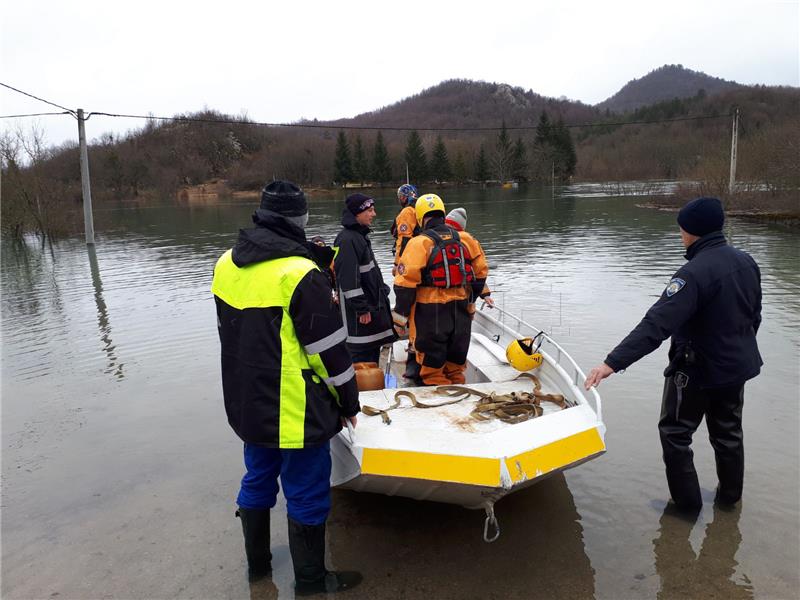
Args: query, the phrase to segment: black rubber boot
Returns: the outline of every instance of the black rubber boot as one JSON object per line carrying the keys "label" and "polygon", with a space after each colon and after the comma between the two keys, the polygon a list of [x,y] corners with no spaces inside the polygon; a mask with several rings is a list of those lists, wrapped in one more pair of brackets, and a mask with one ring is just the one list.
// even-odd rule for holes
{"label": "black rubber boot", "polygon": [[288,517],[288,533],[289,543],[295,575],[295,596],[306,596],[323,593],[335,593],[348,590],[359,584],[363,579],[361,574],[357,572],[337,572],[327,571],[324,564],[325,546],[325,524],[315,525],[303,525]]}
{"label": "black rubber boot", "polygon": [[241,519],[248,565],[248,577],[251,582],[272,575],[270,544],[270,509],[251,509],[239,508],[235,515]]}
{"label": "black rubber boot", "polygon": [[421,367],[417,361],[415,352],[408,351],[408,353],[405,370],[403,377],[407,379],[415,380],[419,379]]}

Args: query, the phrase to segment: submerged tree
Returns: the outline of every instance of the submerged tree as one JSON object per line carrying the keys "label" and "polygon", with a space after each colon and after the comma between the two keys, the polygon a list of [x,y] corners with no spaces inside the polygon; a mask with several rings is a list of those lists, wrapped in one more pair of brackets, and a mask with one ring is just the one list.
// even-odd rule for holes
{"label": "submerged tree", "polygon": [[513,149],[506,127],[505,121],[503,121],[501,130],[495,144],[495,149],[492,160],[494,173],[501,182],[505,181],[509,178],[512,169]]}
{"label": "submerged tree", "polygon": [[425,181],[428,175],[428,167],[426,154],[420,137],[417,131],[413,129],[408,137],[405,153],[405,160],[408,167],[408,175],[411,180],[419,182]]}
{"label": "submerged tree", "polygon": [[446,181],[452,178],[452,170],[450,164],[446,147],[441,137],[439,135],[433,150],[432,159],[430,166],[431,175],[438,182]]}
{"label": "submerged tree", "polygon": [[526,181],[527,179],[528,164],[527,157],[527,149],[522,139],[518,138],[514,146],[512,153],[512,158],[511,175],[514,180],[519,181]]}
{"label": "submerged tree", "polygon": [[334,162],[334,180],[341,185],[353,180],[353,170],[350,153],[349,145],[344,132],[340,131],[337,138]]}
{"label": "submerged tree", "polygon": [[474,172],[476,181],[484,182],[488,180],[490,176],[489,171],[489,165],[484,146],[485,145],[481,144],[475,164]]}
{"label": "submerged tree", "polygon": [[385,145],[381,131],[378,131],[373,149],[372,166],[372,178],[378,183],[383,184],[392,180],[391,166],[387,149]]}
{"label": "submerged tree", "polygon": [[369,174],[368,163],[360,135],[358,133],[355,138],[353,160],[353,171],[354,179],[363,185]]}
{"label": "submerged tree", "polygon": [[535,160],[534,177],[545,181],[550,179],[551,175],[562,181],[567,180],[574,174],[577,162],[577,158],[570,132],[560,118],[555,124],[551,123],[546,113],[542,112],[537,126],[534,144]]}

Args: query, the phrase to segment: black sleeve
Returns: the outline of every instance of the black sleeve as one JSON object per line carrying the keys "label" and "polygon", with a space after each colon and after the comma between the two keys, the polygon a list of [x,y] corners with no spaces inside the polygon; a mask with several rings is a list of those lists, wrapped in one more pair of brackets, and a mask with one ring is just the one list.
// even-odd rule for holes
{"label": "black sleeve", "polygon": [[481,295],[485,287],[486,278],[481,279],[475,279],[471,285],[471,295],[470,302],[473,303],[477,301],[477,299],[482,297]]}
{"label": "black sleeve", "polygon": [[605,363],[616,372],[625,369],[654,350],[677,329],[687,321],[697,310],[699,290],[696,283],[690,275],[679,270],[671,280],[659,299],[647,312],[641,321],[605,359]]}
{"label": "black sleeve", "polygon": [[416,288],[412,288],[395,285],[394,287],[395,297],[395,305],[394,312],[404,317],[408,317],[416,299]]}
{"label": "black sleeve", "polygon": [[334,261],[334,265],[337,283],[341,294],[348,306],[355,310],[356,314],[370,313],[370,308],[361,285],[361,278],[359,268],[360,264],[359,257],[360,252],[352,238],[341,239],[338,252]]}
{"label": "black sleeve", "polygon": [[758,287],[756,299],[756,304],[754,314],[753,330],[757,335],[762,319],[762,301],[761,278],[760,270],[756,264],[755,268],[758,282]]}
{"label": "black sleeve", "polygon": [[326,276],[317,269],[313,269],[297,284],[289,306],[289,314],[292,320],[297,337],[308,355],[319,355],[325,370],[321,375],[326,384],[336,389],[343,416],[353,416],[360,410],[356,381],[351,359],[345,344],[347,333],[342,321],[340,308],[331,300],[331,289]]}

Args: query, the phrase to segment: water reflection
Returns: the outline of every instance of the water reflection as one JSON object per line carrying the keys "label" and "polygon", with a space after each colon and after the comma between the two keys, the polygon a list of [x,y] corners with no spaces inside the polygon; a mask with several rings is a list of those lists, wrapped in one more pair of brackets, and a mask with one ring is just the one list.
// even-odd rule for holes
{"label": "water reflection", "polygon": [[739,583],[733,580],[737,564],[735,557],[742,539],[739,527],[741,503],[732,509],[723,509],[715,504],[712,522],[707,525],[700,553],[696,556],[689,538],[696,519],[674,513],[668,505],[660,519],[659,537],[653,541],[656,569],[661,581],[661,586],[658,596],[659,600],[669,600],[675,598],[687,598],[708,597],[745,600],[754,598],[753,587],[749,582]]}
{"label": "water reflection", "polygon": [[528,489],[513,494],[497,504],[496,511],[502,532],[497,542],[488,545],[482,539],[483,512],[446,505],[334,489],[333,508],[329,522],[329,560],[336,568],[361,570],[364,575],[364,583],[352,592],[353,597],[368,598],[425,597],[441,599],[498,597],[509,598],[594,598],[594,572],[584,548],[583,530],[573,497],[562,474],[557,474]]}
{"label": "water reflection", "polygon": [[103,350],[107,357],[108,364],[104,372],[112,375],[118,379],[123,379],[123,364],[119,362],[116,353],[116,349],[111,338],[111,330],[107,307],[103,295],[103,289],[97,257],[94,245],[90,245],[86,247],[88,254],[95,301],[97,308],[97,315],[100,338],[103,344]]}

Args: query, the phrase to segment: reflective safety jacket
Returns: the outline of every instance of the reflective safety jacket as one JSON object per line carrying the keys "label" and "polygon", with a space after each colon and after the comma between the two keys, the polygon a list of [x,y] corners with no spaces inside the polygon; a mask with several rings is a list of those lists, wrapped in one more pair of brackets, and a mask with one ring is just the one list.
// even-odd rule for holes
{"label": "reflective safety jacket", "polygon": [[728,245],[722,232],[713,232],[694,242],[686,251],[687,263],[677,271],[657,301],[633,330],[606,358],[605,363],[615,371],[624,369],[654,350],[668,337],[672,337],[669,353],[670,364],[664,374],[668,376],[679,370],[683,371],[701,387],[723,387],[741,384],[757,375],[763,362],[755,338],[761,322],[761,298],[760,271],[755,261],[746,253]]}
{"label": "reflective safety jacket", "polygon": [[241,231],[236,247],[224,253],[215,266],[212,290],[215,298],[221,349],[223,394],[228,421],[240,438],[247,443],[279,448],[300,448],[324,444],[341,429],[340,417],[354,416],[360,409],[353,367],[345,345],[346,332],[337,306],[332,302],[330,283],[318,266],[330,263],[332,251],[307,242],[303,231],[279,216],[259,209],[254,216],[257,228]]}
{"label": "reflective safety jacket", "polygon": [[[483,293],[486,279],[488,275],[488,266],[481,245],[467,232],[459,233],[461,243],[468,251],[472,262],[473,280],[471,284],[459,287],[445,288],[424,285],[424,272],[428,265],[431,252],[435,248],[436,242],[426,235],[418,235],[409,242],[398,262],[394,285],[396,300],[395,312],[402,317],[408,317],[415,302],[424,304],[443,303],[459,300],[466,300],[471,303]],[[445,225],[442,218],[429,219],[427,229],[431,229],[443,238],[450,239],[454,233]]]}
{"label": "reflective safety jacket", "polygon": [[401,209],[392,225],[390,231],[395,239],[395,245],[393,249],[394,259],[394,265],[397,265],[409,241],[419,233],[420,229],[418,225],[415,208],[410,204]]}
{"label": "reflective safety jacket", "polygon": [[[334,245],[337,249],[334,265],[340,300],[348,332],[347,341],[348,346],[357,351],[370,349],[393,342],[396,337],[392,324],[389,296],[390,288],[385,284],[368,238],[369,228],[359,224],[349,209],[345,208],[342,217],[343,230],[336,237]],[[358,321],[359,316],[368,313],[372,316],[369,323],[363,324]]]}

